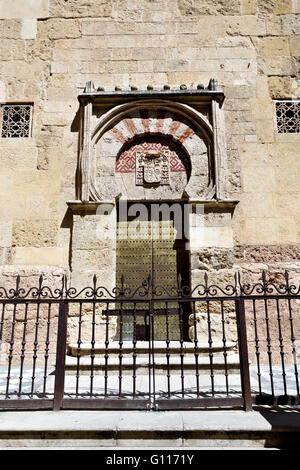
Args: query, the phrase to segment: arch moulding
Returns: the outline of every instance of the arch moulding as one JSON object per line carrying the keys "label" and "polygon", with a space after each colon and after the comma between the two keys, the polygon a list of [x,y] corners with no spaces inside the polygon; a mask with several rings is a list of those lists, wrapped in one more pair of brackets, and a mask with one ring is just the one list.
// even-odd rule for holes
{"label": "arch moulding", "polygon": [[[124,148],[144,136],[145,139],[156,136],[167,139],[187,154],[190,160],[191,172],[184,193],[185,198],[192,202],[215,203],[229,202],[227,194],[227,171],[225,129],[222,105],[224,98],[223,92],[208,89],[198,90],[108,92],[95,92],[90,81],[83,94],[78,97],[80,104],[80,131],[77,178],[76,204],[98,204],[109,199],[113,202],[120,196],[128,196],[127,189],[121,188],[120,184],[122,175],[118,175],[117,161]],[[108,177],[112,183],[110,196],[100,188],[109,186]],[[201,178],[200,189],[195,190]]]}

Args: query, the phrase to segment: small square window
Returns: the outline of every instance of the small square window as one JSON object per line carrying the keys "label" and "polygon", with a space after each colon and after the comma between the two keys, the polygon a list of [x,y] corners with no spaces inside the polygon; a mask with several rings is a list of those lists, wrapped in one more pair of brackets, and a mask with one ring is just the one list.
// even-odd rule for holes
{"label": "small square window", "polygon": [[16,138],[31,137],[31,129],[33,104],[3,104],[1,107],[1,138]]}
{"label": "small square window", "polygon": [[300,133],[300,100],[283,100],[281,101],[275,101],[276,111],[277,129],[278,133]]}

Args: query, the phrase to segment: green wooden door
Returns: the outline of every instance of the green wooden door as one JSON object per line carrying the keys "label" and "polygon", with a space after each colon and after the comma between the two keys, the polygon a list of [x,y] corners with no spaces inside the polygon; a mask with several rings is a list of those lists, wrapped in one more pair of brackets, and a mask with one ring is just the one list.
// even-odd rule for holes
{"label": "green wooden door", "polygon": [[[133,292],[151,275],[153,287],[162,286],[170,293],[177,285],[178,270],[187,268],[188,258],[182,256],[182,251],[184,244],[176,239],[176,233],[173,220],[163,220],[155,221],[148,220],[136,222],[131,221],[117,221],[117,243],[116,247],[117,255],[116,277],[117,285],[121,286],[121,277],[124,277],[124,287],[129,289]],[[180,336],[179,315],[169,315],[166,319],[166,302],[159,302],[159,296],[153,303],[154,323],[154,340],[165,340],[167,336],[167,321],[168,321],[169,340],[178,340]],[[147,312],[149,308],[149,303],[136,303],[136,332],[138,340],[148,340],[149,328],[147,320]],[[133,340],[133,302],[121,306],[124,312],[132,312],[132,316],[124,315],[122,327],[122,340]],[[168,302],[168,311],[178,312],[178,302]],[[118,328],[116,338],[120,338],[120,324],[118,321]],[[134,298],[141,299],[137,292]]]}

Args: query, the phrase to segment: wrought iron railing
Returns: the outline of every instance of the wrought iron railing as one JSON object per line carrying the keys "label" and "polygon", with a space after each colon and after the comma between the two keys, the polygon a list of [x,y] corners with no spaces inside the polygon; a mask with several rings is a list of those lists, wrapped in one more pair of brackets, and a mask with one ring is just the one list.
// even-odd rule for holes
{"label": "wrought iron railing", "polygon": [[191,287],[183,285],[179,274],[178,285],[171,289],[153,285],[150,277],[133,290],[126,287],[126,280],[122,277],[120,285],[110,290],[98,283],[97,276],[93,277],[91,286],[78,289],[69,285],[67,276],[62,276],[59,287],[46,286],[42,275],[35,287],[22,287],[21,277],[17,277],[14,288],[0,286],[0,409],[71,409],[75,408],[140,409],[165,409],[223,407],[238,407],[247,410],[258,404],[299,406],[299,389],[298,344],[300,344],[300,286],[291,281],[287,272],[280,276],[263,272],[258,282],[243,282],[239,273],[235,275],[232,284],[223,286],[209,282],[208,274],[204,274],[203,283]]}

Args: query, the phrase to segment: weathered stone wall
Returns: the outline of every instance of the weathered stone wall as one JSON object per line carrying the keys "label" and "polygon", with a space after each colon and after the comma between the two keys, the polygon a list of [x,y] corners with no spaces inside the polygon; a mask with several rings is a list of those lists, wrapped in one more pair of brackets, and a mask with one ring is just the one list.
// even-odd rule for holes
{"label": "weathered stone wall", "polygon": [[[299,217],[299,134],[277,134],[273,99],[296,98],[300,96],[299,75],[300,2],[296,0],[236,0],[232,1],[176,0],[25,0],[21,2],[0,0],[0,102],[34,102],[32,138],[0,138],[0,263],[14,265],[55,265],[68,269],[70,258],[70,240],[72,229],[72,218],[65,201],[75,199],[75,181],[78,147],[78,96],[89,79],[111,91],[116,85],[125,89],[133,85],[141,88],[150,83],[157,88],[166,83],[173,87],[184,83],[194,88],[199,82],[206,85],[211,77],[215,77],[226,96],[224,105],[228,153],[228,185],[232,199],[241,199],[233,215],[234,243],[238,246],[236,262],[242,262],[240,254],[266,249],[270,261],[278,259],[279,253],[287,253],[288,259],[280,258],[280,262],[290,261],[290,253],[298,253],[300,240]],[[245,264],[256,262],[251,255]]]}

